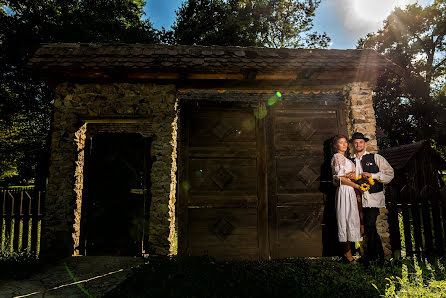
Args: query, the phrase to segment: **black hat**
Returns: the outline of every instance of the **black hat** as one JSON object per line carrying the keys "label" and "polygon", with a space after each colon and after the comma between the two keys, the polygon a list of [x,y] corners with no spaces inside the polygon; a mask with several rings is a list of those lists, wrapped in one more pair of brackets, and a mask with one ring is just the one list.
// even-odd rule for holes
{"label": "black hat", "polygon": [[356,139],[362,139],[366,142],[370,141],[369,140],[369,138],[366,138],[363,133],[357,132],[355,132],[355,134],[354,132],[350,141],[351,142],[352,142]]}

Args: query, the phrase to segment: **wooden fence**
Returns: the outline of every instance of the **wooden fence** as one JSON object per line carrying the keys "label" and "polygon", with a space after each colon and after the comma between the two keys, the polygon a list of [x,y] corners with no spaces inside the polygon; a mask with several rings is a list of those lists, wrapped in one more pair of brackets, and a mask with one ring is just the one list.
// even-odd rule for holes
{"label": "wooden fence", "polygon": [[389,201],[386,207],[390,210],[388,219],[392,250],[396,251],[400,250],[408,256],[416,255],[420,256],[444,254],[446,249],[446,205],[442,196],[444,196],[445,189],[434,188],[426,185],[420,192],[407,185],[400,189],[394,188],[387,189]]}
{"label": "wooden fence", "polygon": [[42,215],[41,209],[43,198],[43,192],[32,190],[0,190],[2,206],[1,221],[1,254],[6,255],[16,252],[26,252],[38,258],[40,250],[40,243]]}

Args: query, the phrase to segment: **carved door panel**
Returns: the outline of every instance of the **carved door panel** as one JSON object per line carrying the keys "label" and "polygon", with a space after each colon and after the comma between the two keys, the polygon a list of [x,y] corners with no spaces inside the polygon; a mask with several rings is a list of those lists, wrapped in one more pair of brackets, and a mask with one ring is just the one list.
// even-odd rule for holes
{"label": "carved door panel", "polygon": [[[200,105],[192,104],[182,106],[183,123],[181,123],[180,162],[183,166],[179,173],[179,253],[183,255],[208,255],[220,259],[259,259],[258,205],[257,182],[258,178],[257,153],[257,138],[258,124],[250,107],[231,104],[225,107],[222,103],[205,106],[201,102]],[[267,218],[265,214],[265,223]]]}
{"label": "carved door panel", "polygon": [[323,183],[330,183],[331,172],[321,173],[331,169],[326,167],[327,161],[331,156],[326,152],[329,139],[339,133],[345,134],[346,128],[342,102],[339,100],[318,101],[304,103],[294,102],[281,102],[269,110],[268,117],[267,143],[268,161],[268,191],[270,223],[269,234],[271,253],[272,258],[280,258],[302,256],[321,256],[323,249],[323,241],[322,237],[324,210],[327,198],[323,191],[324,187]]}

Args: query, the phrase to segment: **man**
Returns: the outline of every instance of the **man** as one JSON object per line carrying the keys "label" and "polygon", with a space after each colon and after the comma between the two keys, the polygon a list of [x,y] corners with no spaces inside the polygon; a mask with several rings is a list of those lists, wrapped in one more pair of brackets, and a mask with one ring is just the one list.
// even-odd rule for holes
{"label": "man", "polygon": [[381,240],[376,228],[376,221],[379,214],[379,209],[385,206],[385,197],[383,184],[387,184],[393,179],[394,175],[393,169],[383,156],[376,154],[370,153],[366,151],[367,143],[369,139],[359,132],[355,132],[350,140],[353,145],[355,154],[351,156],[351,160],[355,163],[356,176],[370,177],[374,179],[375,183],[369,190],[363,193],[362,197],[364,232],[366,239],[366,248],[365,261],[384,260],[384,253]]}

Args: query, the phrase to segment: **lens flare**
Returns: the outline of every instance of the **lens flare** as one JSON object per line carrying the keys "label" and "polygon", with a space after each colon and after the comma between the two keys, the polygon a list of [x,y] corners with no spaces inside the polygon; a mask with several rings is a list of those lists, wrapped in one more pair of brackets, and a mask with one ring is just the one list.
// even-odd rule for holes
{"label": "lens flare", "polygon": [[254,110],[254,114],[255,118],[259,119],[263,119],[267,114],[267,111],[266,106],[262,105],[257,107]]}
{"label": "lens flare", "polygon": [[276,103],[277,99],[276,97],[271,97],[268,101],[267,105],[270,106],[274,105]]}
{"label": "lens flare", "polygon": [[184,181],[182,184],[182,186],[183,190],[187,192],[188,191],[191,189],[191,186],[189,182],[188,181]]}
{"label": "lens flare", "polygon": [[245,131],[249,132],[253,130],[255,125],[253,120],[249,118],[248,118],[244,120],[243,121],[242,123],[242,127]]}
{"label": "lens flare", "polygon": [[282,94],[278,91],[277,90],[276,95],[279,99],[280,98],[282,97]]}

